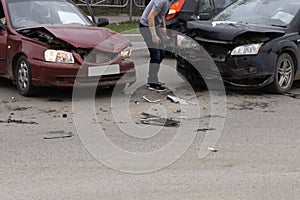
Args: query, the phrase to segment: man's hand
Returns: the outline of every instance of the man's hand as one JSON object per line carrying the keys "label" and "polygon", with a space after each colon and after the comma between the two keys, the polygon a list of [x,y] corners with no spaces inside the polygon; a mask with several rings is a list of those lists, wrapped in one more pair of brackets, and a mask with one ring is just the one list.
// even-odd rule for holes
{"label": "man's hand", "polygon": [[169,38],[167,34],[166,28],[162,28],[163,36],[163,40],[169,40]]}
{"label": "man's hand", "polygon": [[156,35],[152,35],[152,39],[153,43],[158,44],[161,42],[159,37]]}

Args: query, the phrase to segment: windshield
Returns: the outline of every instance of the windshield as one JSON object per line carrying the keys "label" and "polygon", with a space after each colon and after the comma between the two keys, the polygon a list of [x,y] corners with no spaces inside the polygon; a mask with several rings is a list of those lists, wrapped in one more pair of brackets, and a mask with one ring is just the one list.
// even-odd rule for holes
{"label": "windshield", "polygon": [[196,15],[198,15],[202,13],[214,12],[218,13],[219,12],[234,2],[238,1],[236,0],[200,0],[195,11],[196,13]]}
{"label": "windshield", "polygon": [[29,27],[32,26],[37,26],[47,24],[78,24],[84,26],[91,26],[93,25],[81,11],[73,4],[67,1],[63,0],[9,0],[7,2],[8,10],[12,27],[16,29]]}
{"label": "windshield", "polygon": [[218,15],[212,20],[217,21],[226,21],[243,23],[247,23],[263,25],[280,26],[287,26],[291,21],[297,13],[300,7],[300,0],[239,0],[238,2],[233,4],[226,9]]}

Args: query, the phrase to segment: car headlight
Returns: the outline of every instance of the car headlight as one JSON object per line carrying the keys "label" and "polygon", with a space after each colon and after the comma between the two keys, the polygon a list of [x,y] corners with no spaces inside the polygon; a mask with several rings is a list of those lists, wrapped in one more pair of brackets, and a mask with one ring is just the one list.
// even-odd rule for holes
{"label": "car headlight", "polygon": [[239,46],[234,49],[233,50],[231,53],[232,56],[245,55],[257,55],[261,46],[262,46],[262,43],[258,43],[260,44],[251,44],[247,45]]}
{"label": "car headlight", "polygon": [[46,50],[44,53],[44,55],[45,61],[50,62],[69,63],[70,64],[74,63],[74,58],[72,53],[60,50]]}
{"label": "car headlight", "polygon": [[121,50],[121,55],[122,59],[130,58],[132,50],[132,48],[130,47],[125,48],[122,52]]}
{"label": "car headlight", "polygon": [[193,48],[197,46],[197,42],[196,42],[192,39],[186,36],[181,35],[177,35],[177,46],[183,48]]}

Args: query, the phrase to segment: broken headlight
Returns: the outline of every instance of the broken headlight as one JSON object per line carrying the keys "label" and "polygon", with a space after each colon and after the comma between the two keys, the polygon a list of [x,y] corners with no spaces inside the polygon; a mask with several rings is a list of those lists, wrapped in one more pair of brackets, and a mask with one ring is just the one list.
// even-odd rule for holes
{"label": "broken headlight", "polygon": [[122,59],[130,58],[132,50],[132,48],[130,47],[125,48],[122,52],[121,50],[121,55]]}
{"label": "broken headlight", "polygon": [[44,53],[44,55],[45,61],[49,62],[53,62],[66,63],[73,64],[74,62],[74,58],[72,53],[60,50],[46,50]]}
{"label": "broken headlight", "polygon": [[262,43],[258,43],[260,44],[251,44],[247,45],[239,46],[232,50],[231,54],[232,56],[247,55],[257,55],[261,46],[262,46]]}
{"label": "broken headlight", "polygon": [[197,47],[197,42],[190,38],[186,36],[182,35],[177,35],[177,46],[183,48],[192,48]]}

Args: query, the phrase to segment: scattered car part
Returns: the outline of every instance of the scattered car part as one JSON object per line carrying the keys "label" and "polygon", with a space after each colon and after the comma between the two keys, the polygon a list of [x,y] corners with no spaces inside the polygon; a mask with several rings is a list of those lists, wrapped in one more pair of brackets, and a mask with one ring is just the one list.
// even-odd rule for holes
{"label": "scattered car part", "polygon": [[145,96],[141,97],[148,102],[151,103],[158,103],[162,101],[159,99],[155,100],[151,100],[149,99]]}
{"label": "scattered car part", "polygon": [[31,121],[27,121],[12,119],[10,118],[6,120],[0,120],[0,123],[5,123],[10,124],[8,123],[23,124],[39,124],[37,122]]}
{"label": "scattered car part", "polygon": [[140,122],[144,124],[155,125],[163,126],[167,127],[171,127],[180,125],[181,122],[177,120],[175,120],[171,118],[158,116],[143,112],[141,115],[144,117],[140,119]]}
{"label": "scattered car part", "polygon": [[167,94],[167,99],[171,100],[171,102],[178,103],[183,105],[187,105],[188,103],[184,100],[174,96],[168,95]]}
{"label": "scattered car part", "polygon": [[74,136],[75,135],[71,132],[66,133],[65,131],[51,131],[50,133],[49,131],[49,136],[44,136],[43,139],[60,139],[60,138],[62,139],[69,138]]}
{"label": "scattered car part", "polygon": [[218,152],[219,151],[211,147],[210,148],[209,146],[208,151],[214,152]]}

